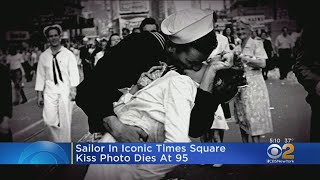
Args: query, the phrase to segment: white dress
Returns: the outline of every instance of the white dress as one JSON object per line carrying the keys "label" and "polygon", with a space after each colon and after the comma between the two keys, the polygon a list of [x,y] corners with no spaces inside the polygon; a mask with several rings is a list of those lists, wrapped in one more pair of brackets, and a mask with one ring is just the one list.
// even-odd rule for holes
{"label": "white dress", "polygon": [[[57,56],[57,60],[59,67],[61,71],[62,81],[58,78],[57,79],[58,83],[56,85],[54,82],[53,63],[53,57],[51,49],[49,48],[41,54],[39,60],[37,68],[37,73],[35,87],[35,91],[43,91],[44,99],[43,118],[45,123],[48,127],[49,133],[49,140],[55,142],[71,142],[71,123],[72,109],[74,102],[71,101],[69,96],[71,87],[76,87],[79,83],[80,79],[79,72],[76,59],[73,53],[65,47],[61,47],[60,51]],[[58,76],[57,68],[55,70],[57,76]]]}
{"label": "white dress", "polygon": [[[127,93],[121,97],[119,101],[114,104],[114,111],[122,123],[133,126],[137,126],[143,129],[148,135],[148,142],[189,142],[191,141],[188,134],[189,130],[190,115],[193,108],[198,85],[197,83],[187,76],[181,75],[174,71],[170,71],[162,77],[154,81],[150,84],[143,88],[133,95]],[[93,180],[107,179],[116,180],[148,179],[152,180],[161,179],[177,165],[171,164],[134,164],[130,165],[126,164],[105,164],[101,165],[90,165],[84,180]],[[108,133],[103,136],[100,142],[116,142],[116,140]]]}
{"label": "white dress", "polygon": [[[270,104],[268,90],[266,84],[264,80],[261,72],[261,68],[253,68],[249,66],[245,66],[245,73],[248,84],[248,86],[241,89],[239,94],[235,97],[234,106],[234,114],[236,122],[239,123],[240,127],[250,135],[253,136],[262,135],[273,132],[273,126],[271,114],[270,109]],[[249,38],[241,53],[247,56],[251,56],[252,58],[263,59],[263,60],[267,59],[267,55],[263,47],[263,45],[260,41]]]}
{"label": "white dress", "polygon": [[221,105],[219,105],[216,111],[214,116],[214,120],[212,124],[211,129],[217,129],[228,130],[229,128],[229,127],[225,118],[223,110]]}

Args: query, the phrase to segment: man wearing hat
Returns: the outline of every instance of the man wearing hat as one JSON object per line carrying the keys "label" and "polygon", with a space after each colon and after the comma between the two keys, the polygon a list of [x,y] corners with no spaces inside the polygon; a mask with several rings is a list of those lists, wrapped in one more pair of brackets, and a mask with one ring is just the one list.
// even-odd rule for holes
{"label": "man wearing hat", "polygon": [[80,48],[80,54],[79,54],[81,61],[82,66],[83,74],[84,79],[86,79],[91,72],[92,68],[92,64],[90,60],[90,56],[88,42],[90,40],[86,37],[85,36],[82,40],[83,45]]}
{"label": "man wearing hat", "polygon": [[38,106],[43,107],[43,118],[45,123],[48,127],[49,133],[49,140],[55,142],[70,142],[71,140],[72,100],[74,100],[76,91],[76,87],[79,83],[79,73],[76,58],[73,53],[61,45],[62,33],[62,29],[60,25],[52,25],[44,28],[43,32],[49,43],[50,47],[41,54],[38,63],[36,80],[35,89],[38,93],[37,98],[37,102]]}
{"label": "man wearing hat", "polygon": [[[154,57],[148,57],[144,62],[147,66],[139,72],[146,72],[152,64],[157,64],[159,60],[175,65],[177,71],[169,71],[165,75],[158,79],[150,75],[150,78],[155,81],[141,85],[139,92],[135,93],[131,99],[127,92],[118,102],[119,97],[113,97],[115,108],[110,110],[116,114],[111,117],[105,118],[107,124],[117,118],[128,126],[135,128],[141,128],[148,136],[148,142],[190,142],[189,133],[189,127],[197,126],[197,122],[201,123],[200,118],[205,119],[212,123],[214,109],[220,102],[204,90],[208,91],[212,90],[212,86],[216,71],[226,67],[221,61],[215,62],[215,65],[204,66],[204,63],[217,45],[215,33],[213,26],[213,13],[204,11],[197,9],[190,9],[173,14],[164,21],[161,27],[163,32],[168,35],[169,40],[165,46],[162,35],[156,32],[149,33],[148,35],[157,39],[152,43],[145,41],[147,46],[153,46],[158,45],[162,50],[166,50],[166,57],[162,56],[165,52],[160,53]],[[172,170],[175,165],[90,165],[85,179],[105,179],[106,177],[110,179],[162,179],[166,173]],[[128,36],[116,46],[100,62],[111,64],[114,60],[123,60],[114,57],[121,57],[116,51],[123,52],[120,54],[127,54],[126,49],[120,49],[131,43],[132,38],[138,37]],[[133,86],[132,85],[137,83],[140,73],[124,78],[120,83],[118,79],[107,83],[111,85],[118,83],[117,89]],[[143,66],[143,53],[140,58],[134,59],[133,63],[126,59],[120,63],[128,65],[127,69],[123,69],[125,65],[112,67],[119,67],[120,73],[123,77],[122,71],[130,70],[134,67],[134,63],[139,63]],[[117,139],[117,134],[111,134],[119,129],[111,126],[109,133],[103,137],[102,142],[114,142],[113,138]],[[124,105],[123,111],[119,113],[118,106],[119,102]],[[198,116],[195,112],[199,111],[199,109],[204,109],[202,117]],[[213,105],[208,108],[208,104],[201,102],[205,96],[209,99],[205,102]],[[191,115],[191,110],[194,103],[196,104],[195,111]],[[194,116],[199,118],[195,121],[190,123],[190,117],[195,120]],[[108,89],[109,97],[114,90]],[[153,48],[149,48],[147,52],[153,53],[156,51],[150,52]],[[212,114],[209,121],[206,116]],[[197,93],[199,100],[194,100]],[[139,36],[147,36],[144,32]],[[195,82],[200,83],[198,88]],[[109,107],[106,103],[103,108]],[[109,80],[108,76],[102,76],[107,79]],[[102,63],[96,66],[101,67]]]}

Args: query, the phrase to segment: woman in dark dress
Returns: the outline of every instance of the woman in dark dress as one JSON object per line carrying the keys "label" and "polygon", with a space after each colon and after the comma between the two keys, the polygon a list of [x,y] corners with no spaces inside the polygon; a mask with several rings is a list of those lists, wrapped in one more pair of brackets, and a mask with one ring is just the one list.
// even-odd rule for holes
{"label": "woman in dark dress", "polygon": [[266,61],[266,67],[264,68],[262,68],[262,73],[265,80],[269,79],[268,78],[268,71],[272,69],[273,64],[272,60],[273,56],[273,49],[271,41],[267,39],[267,33],[266,31],[262,31],[261,33],[261,37],[263,41],[263,45],[268,57],[268,59]]}

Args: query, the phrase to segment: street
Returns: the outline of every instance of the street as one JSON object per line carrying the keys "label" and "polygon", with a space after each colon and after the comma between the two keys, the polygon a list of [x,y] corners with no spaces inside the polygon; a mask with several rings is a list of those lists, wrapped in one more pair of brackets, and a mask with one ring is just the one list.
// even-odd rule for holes
{"label": "street", "polygon": [[[297,82],[292,72],[289,74],[287,79],[282,81],[278,80],[278,71],[276,70],[269,73],[269,78],[266,82],[268,88],[271,105],[270,109],[272,113],[274,132],[265,136],[262,141],[264,142],[268,142],[272,139],[279,138],[283,143],[286,138],[290,138],[295,142],[307,142],[309,137],[308,135],[310,114],[310,107],[305,101],[306,93],[302,86]],[[25,83],[25,92],[29,102],[13,107],[13,117],[11,121],[11,125],[14,136],[14,142],[33,142],[41,140],[46,140],[46,136],[42,116],[42,110],[36,104],[36,93],[34,90],[35,77],[32,82]],[[75,142],[79,141],[88,131],[87,117],[79,107],[75,105],[73,110],[72,133],[72,141]],[[232,120],[229,124],[230,129],[225,132],[225,142],[240,142],[241,140],[239,128]],[[196,141],[199,139],[194,139],[192,140]]]}
{"label": "street", "polygon": [[[269,80],[265,81],[268,87],[271,104],[270,109],[272,113],[274,132],[263,137],[262,142],[270,142],[270,140],[280,139],[282,143],[289,139],[294,142],[308,142],[309,132],[310,107],[305,101],[306,92],[303,88],[297,81],[291,72],[288,78],[282,81],[278,80],[278,71],[274,70],[269,75]],[[269,177],[286,172],[287,174],[291,174],[295,172],[301,168],[294,166],[258,166],[236,165],[225,165],[220,168],[214,168],[211,166],[190,165],[180,167],[170,175],[174,176],[178,176],[184,179],[194,179],[197,177],[203,179],[247,179],[252,176],[257,177],[269,174]],[[41,117],[41,109],[36,104],[36,94],[33,89],[34,85],[34,80],[25,84],[25,91],[29,100],[27,103],[20,105],[14,107],[13,117],[11,121],[11,125],[14,136],[14,141],[19,142],[30,142],[46,140],[46,132],[44,127],[44,123]],[[33,179],[82,179],[87,166],[74,165],[72,166],[25,166],[18,168],[15,166],[1,167],[0,171],[8,169],[19,172],[17,175],[25,174]],[[88,131],[87,118],[80,108],[75,105],[73,112],[72,131],[72,141],[77,143]],[[229,122],[230,129],[225,132],[224,142],[241,142],[240,131],[238,126],[233,122]],[[193,139],[193,141],[199,141],[199,139]]]}

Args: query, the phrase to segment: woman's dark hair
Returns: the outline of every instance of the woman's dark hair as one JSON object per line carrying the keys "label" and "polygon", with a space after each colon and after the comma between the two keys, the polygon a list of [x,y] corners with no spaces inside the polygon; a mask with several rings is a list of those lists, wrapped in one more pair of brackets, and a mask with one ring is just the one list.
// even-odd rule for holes
{"label": "woman's dark hair", "polygon": [[108,40],[104,38],[103,39],[102,38],[100,42],[102,43],[103,42],[108,42]]}
{"label": "woman's dark hair", "polygon": [[228,28],[232,31],[231,32],[230,37],[231,35],[230,39],[228,38],[229,44],[235,44],[234,33],[233,27],[231,26],[226,26],[225,29],[224,29],[222,34],[227,37],[228,37],[228,36],[226,32]]}
{"label": "woman's dark hair", "polygon": [[117,33],[112,33],[114,34],[111,34],[107,43],[106,47],[109,48],[110,48],[111,44],[111,38],[114,36],[119,36],[119,37],[121,36]]}
{"label": "woman's dark hair", "polygon": [[127,28],[122,28],[122,32],[127,31],[129,34],[130,32],[131,31]]}
{"label": "woman's dark hair", "polygon": [[231,37],[234,33],[232,26],[226,26],[223,31],[223,35],[226,36],[227,36],[227,33],[226,32],[228,28],[231,30]]}
{"label": "woman's dark hair", "polygon": [[217,71],[213,84],[213,86],[212,93],[216,95],[216,97],[219,97],[220,102],[228,102],[238,93],[240,88],[246,85],[247,85],[247,81],[244,75],[244,71],[243,70],[236,67],[231,67],[233,68],[225,69]]}
{"label": "woman's dark hair", "polygon": [[148,24],[155,25],[157,30],[158,31],[159,31],[159,27],[155,20],[155,19],[148,17],[150,18],[145,18],[141,23],[139,27],[140,31],[143,32],[143,27]]}
{"label": "woman's dark hair", "polygon": [[261,37],[263,33],[267,36],[268,36],[268,32],[265,30],[261,30],[259,37],[260,36]]}
{"label": "woman's dark hair", "polygon": [[206,56],[208,57],[217,46],[218,43],[216,37],[215,30],[213,30],[206,35],[192,42],[185,44],[176,44],[170,41],[167,42],[169,42],[168,45],[172,47],[175,47],[178,54],[179,53],[184,51],[188,51],[190,47],[194,48],[202,53]]}

